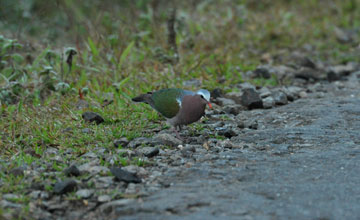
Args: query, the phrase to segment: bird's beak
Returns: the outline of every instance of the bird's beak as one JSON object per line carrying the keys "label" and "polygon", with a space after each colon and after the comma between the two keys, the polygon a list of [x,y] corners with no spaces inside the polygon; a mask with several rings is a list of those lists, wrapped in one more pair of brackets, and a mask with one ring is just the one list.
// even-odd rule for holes
{"label": "bird's beak", "polygon": [[208,102],[208,105],[211,109],[212,107],[212,106],[210,102]]}

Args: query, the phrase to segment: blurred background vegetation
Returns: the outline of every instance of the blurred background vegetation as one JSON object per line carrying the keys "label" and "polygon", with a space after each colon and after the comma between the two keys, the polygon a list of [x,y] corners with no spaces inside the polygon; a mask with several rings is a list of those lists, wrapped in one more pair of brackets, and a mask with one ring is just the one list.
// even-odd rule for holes
{"label": "blurred background vegetation", "polygon": [[[1,62],[0,68],[1,72],[0,85],[5,88],[16,86],[16,90],[2,91],[2,103],[11,103],[20,100],[13,98],[26,90],[25,94],[44,94],[48,94],[43,88],[64,91],[70,88],[89,86],[88,79],[98,79],[97,83],[110,85],[114,82],[119,83],[131,75],[136,77],[130,77],[131,87],[144,90],[172,86],[179,86],[182,80],[194,78],[201,79],[206,87],[215,87],[241,81],[243,73],[261,63],[282,63],[290,52],[296,50],[309,50],[312,57],[330,62],[344,62],[360,60],[354,50],[359,45],[360,9],[359,0],[309,0],[305,1],[285,0],[186,0],[182,1],[150,0],[123,0],[119,1],[105,0],[89,0],[85,1],[63,0],[50,1],[36,0],[0,0]],[[174,10],[173,28],[175,32],[174,44],[169,43],[169,21]],[[68,59],[70,47],[78,53]],[[64,64],[68,60],[68,65]]]}

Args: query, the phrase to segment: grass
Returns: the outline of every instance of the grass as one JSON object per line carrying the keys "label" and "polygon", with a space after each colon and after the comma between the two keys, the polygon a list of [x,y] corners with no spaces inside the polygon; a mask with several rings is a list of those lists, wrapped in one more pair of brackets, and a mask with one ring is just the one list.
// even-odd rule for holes
{"label": "grass", "polygon": [[[335,64],[352,61],[360,62],[359,50],[355,48],[359,43],[359,31],[353,42],[348,44],[339,43],[334,33],[334,28],[355,29],[360,27],[360,6],[356,0],[344,1],[339,0],[329,1],[314,0],[304,1],[229,1],[199,1],[193,4],[189,0],[177,4],[176,37],[179,59],[167,43],[167,25],[169,1],[156,5],[157,0],[125,1],[113,6],[112,1],[90,1],[82,4],[71,0],[60,2],[56,5],[33,0],[28,2],[34,9],[27,11],[11,1],[5,1],[8,11],[2,11],[0,29],[6,36],[0,36],[0,155],[5,167],[16,167],[26,165],[50,163],[58,178],[63,178],[61,171],[84,154],[100,146],[107,148],[112,155],[116,154],[113,140],[124,136],[131,140],[141,136],[153,136],[146,130],[165,127],[158,114],[148,106],[133,104],[130,98],[140,93],[167,87],[183,87],[183,81],[195,78],[200,80],[205,88],[210,90],[218,87],[230,92],[232,84],[244,81],[243,74],[263,63],[262,56],[267,53],[272,57],[288,57],[292,51],[304,51],[304,45],[312,45],[315,49],[311,52],[306,52],[310,58]],[[30,200],[24,192],[30,185],[26,177],[13,177],[6,174],[5,169],[1,168],[1,184],[0,195],[11,193],[21,195],[18,204]],[[103,116],[106,122],[99,125],[85,123],[80,116],[85,111],[94,111]],[[119,154],[114,164],[146,166],[146,162],[140,158],[129,158]],[[48,147],[55,147],[65,159],[64,164],[54,161],[44,153]],[[254,79],[251,83],[260,86],[277,86],[277,80],[274,75],[271,79]],[[45,181],[45,190],[51,192],[56,176],[40,175],[38,181]],[[83,91],[90,107],[79,110],[77,106],[79,89]],[[273,65],[283,64],[281,60],[273,59]],[[111,166],[107,161],[101,161],[102,166]],[[31,16],[23,18],[21,23],[15,22],[27,14]],[[103,106],[106,100],[113,100],[111,104]],[[83,132],[84,127],[90,129],[90,133]],[[73,149],[71,154],[63,154],[69,149]],[[194,124],[193,129],[203,129]],[[0,215],[7,211],[0,209]],[[71,194],[71,199],[77,198]]]}

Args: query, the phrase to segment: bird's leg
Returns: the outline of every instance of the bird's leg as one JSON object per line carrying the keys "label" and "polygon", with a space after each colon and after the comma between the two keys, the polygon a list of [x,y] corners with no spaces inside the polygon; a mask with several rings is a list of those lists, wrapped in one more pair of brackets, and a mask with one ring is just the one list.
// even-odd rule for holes
{"label": "bird's leg", "polygon": [[[182,141],[184,140],[180,137],[180,136],[179,132],[177,130],[175,125],[173,128],[173,129],[175,133],[177,138]],[[179,127],[180,127],[180,126],[179,125]]]}

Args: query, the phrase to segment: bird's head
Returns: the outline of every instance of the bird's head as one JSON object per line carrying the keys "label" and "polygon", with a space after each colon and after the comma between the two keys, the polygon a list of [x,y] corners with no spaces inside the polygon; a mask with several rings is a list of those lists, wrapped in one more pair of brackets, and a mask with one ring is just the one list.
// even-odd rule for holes
{"label": "bird's head", "polygon": [[200,95],[203,99],[207,101],[207,103],[211,109],[212,107],[212,106],[210,102],[210,92],[208,90],[204,89],[201,89],[197,91],[196,94]]}

